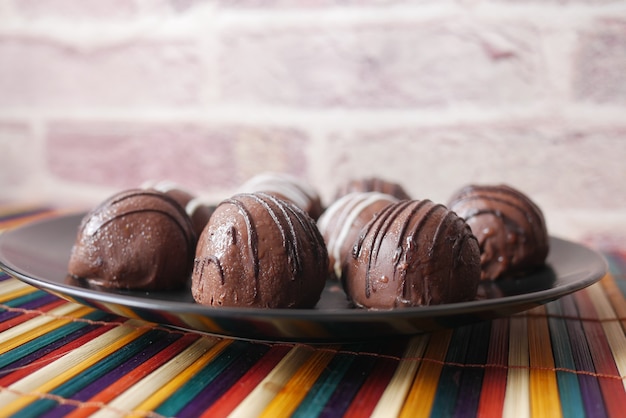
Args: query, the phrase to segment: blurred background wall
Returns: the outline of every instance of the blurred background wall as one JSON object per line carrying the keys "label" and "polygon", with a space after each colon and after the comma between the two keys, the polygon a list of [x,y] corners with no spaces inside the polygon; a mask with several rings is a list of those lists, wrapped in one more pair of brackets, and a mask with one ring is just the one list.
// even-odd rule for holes
{"label": "blurred background wall", "polygon": [[626,2],[604,0],[142,0],[0,0],[0,200],[11,202],[48,202],[63,207],[88,208],[118,190],[165,178],[216,201],[229,195],[250,176],[265,171],[284,171],[308,180],[329,203],[337,187],[352,177],[378,176],[399,182],[414,196],[444,203],[455,190],[468,183],[507,183],[525,192],[543,208],[552,234],[606,246],[626,243]]}

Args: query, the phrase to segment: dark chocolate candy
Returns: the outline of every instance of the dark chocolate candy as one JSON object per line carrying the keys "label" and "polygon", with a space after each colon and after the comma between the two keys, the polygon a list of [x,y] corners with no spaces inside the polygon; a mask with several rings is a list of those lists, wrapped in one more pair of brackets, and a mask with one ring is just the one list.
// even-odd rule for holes
{"label": "dark chocolate candy", "polygon": [[323,240],[312,218],[295,205],[266,193],[246,193],[235,195],[219,204],[198,241],[194,270],[192,276],[192,293],[195,300],[203,305],[218,306],[270,308],[313,308],[318,301],[326,281],[328,261],[327,251]]}
{"label": "dark chocolate candy", "polygon": [[80,224],[76,241],[72,249],[68,267],[69,274],[77,278],[85,279],[97,286],[119,289],[166,290],[181,287],[186,283],[191,272],[196,239],[190,219],[181,206],[169,196],[155,190],[129,190],[117,194],[108,199],[86,215]]}
{"label": "dark chocolate candy", "polygon": [[493,280],[501,277],[522,275],[544,265],[549,249],[549,239],[543,214],[539,207],[527,196],[518,190],[506,185],[469,185],[457,192],[450,201],[449,208],[467,221],[480,244],[482,279]]}
{"label": "dark chocolate candy", "polygon": [[317,223],[319,229],[326,243],[329,256],[329,270],[331,277],[340,278],[343,260],[351,253],[355,241],[362,227],[366,225],[377,213],[387,206],[398,201],[395,197],[377,192],[354,192],[346,195],[332,203],[320,217]]}
{"label": "dark chocolate candy", "polygon": [[434,203],[429,200],[414,201],[406,200],[387,206],[377,217],[362,229],[351,256],[347,257],[342,276],[342,281],[347,294],[356,306],[381,309],[422,306],[467,301],[475,298],[480,277],[480,257],[478,243],[465,221],[442,205]]}

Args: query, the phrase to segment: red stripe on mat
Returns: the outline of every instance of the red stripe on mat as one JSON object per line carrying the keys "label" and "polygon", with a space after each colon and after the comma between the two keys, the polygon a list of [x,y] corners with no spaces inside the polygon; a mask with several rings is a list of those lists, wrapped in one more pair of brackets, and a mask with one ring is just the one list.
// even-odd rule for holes
{"label": "red stripe on mat", "polygon": [[272,370],[292,348],[291,346],[273,346],[268,353],[237,381],[232,386],[228,391],[207,410],[200,416],[204,418],[226,416],[232,412]]}
{"label": "red stripe on mat", "polygon": [[509,322],[509,318],[495,319],[492,323],[488,354],[477,413],[477,417],[490,417],[501,416],[503,410],[507,381]]}
{"label": "red stripe on mat", "polygon": [[624,412],[624,405],[626,405],[626,394],[623,383],[613,357],[607,338],[592,301],[587,291],[583,290],[574,294],[581,318],[590,319],[582,321],[583,327],[595,367],[602,394],[607,411],[610,416],[622,416]]}
{"label": "red stripe on mat", "polygon": [[40,307],[35,311],[29,311],[25,310],[26,313],[23,314],[10,319],[4,322],[0,323],[0,333],[6,330],[21,324],[29,320],[39,316],[45,316],[46,312],[47,312],[63,304],[67,303],[67,301],[59,299]]}
{"label": "red stripe on mat", "polygon": [[39,369],[53,362],[69,352],[85,344],[108,331],[116,325],[112,324],[113,325],[99,327],[84,335],[43,356],[37,361],[32,363],[28,366],[17,370],[0,378],[0,386],[5,387],[14,383],[32,373],[33,369]]}
{"label": "red stripe on mat", "polygon": [[[188,333],[150,359],[146,361],[113,384],[109,385],[105,389],[83,403],[91,405],[107,404],[149,374],[176,356],[201,336]],[[68,417],[88,417],[100,409],[96,406],[85,406],[73,411]]]}

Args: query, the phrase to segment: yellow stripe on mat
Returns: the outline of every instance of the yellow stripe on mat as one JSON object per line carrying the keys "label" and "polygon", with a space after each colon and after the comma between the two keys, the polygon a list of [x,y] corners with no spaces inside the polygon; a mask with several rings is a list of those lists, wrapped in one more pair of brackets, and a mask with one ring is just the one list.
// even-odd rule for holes
{"label": "yellow stripe on mat", "polygon": [[255,416],[266,407],[307,359],[311,356],[313,349],[306,346],[294,346],[273,369],[232,412],[228,417],[246,417]]}
{"label": "yellow stripe on mat", "polygon": [[297,408],[317,379],[335,355],[338,347],[330,347],[316,350],[289,380],[276,396],[263,411],[260,416],[270,418],[281,416],[289,416]]}
{"label": "yellow stripe on mat", "polygon": [[503,417],[522,418],[530,416],[529,399],[529,375],[528,371],[529,367],[528,358],[528,338],[527,319],[525,315],[515,315],[510,318],[508,370],[506,388],[503,409]]}
{"label": "yellow stripe on mat", "polygon": [[38,289],[14,278],[9,278],[0,283],[0,304],[5,302],[25,295],[37,291]]}
{"label": "yellow stripe on mat", "polygon": [[[599,282],[587,288],[588,293],[597,312],[599,318],[602,322],[602,326],[606,336],[617,367],[621,377],[626,376],[626,337],[615,313],[607,296],[602,289]],[[626,388],[626,379],[622,379],[622,382]]]}
{"label": "yellow stripe on mat", "polygon": [[74,350],[69,352],[60,358],[14,383],[0,393],[0,411],[7,416],[13,414],[43,396],[47,393],[112,353],[118,350],[147,331],[147,327],[142,327],[139,321],[130,320],[125,323],[112,329]]}
{"label": "yellow stripe on mat", "polygon": [[443,330],[432,334],[422,362],[399,416],[404,418],[425,417],[430,416],[439,380],[452,334],[452,330]]}
{"label": "yellow stripe on mat", "polygon": [[429,339],[428,333],[411,338],[407,348],[401,359],[395,372],[372,413],[371,417],[376,418],[383,418],[397,415],[402,407],[407,394],[410,388],[421,361]]}
{"label": "yellow stripe on mat", "polygon": [[557,418],[562,416],[562,412],[557,382],[549,328],[545,306],[540,306],[530,311],[531,316],[527,318],[529,345],[529,358],[531,367],[530,372],[530,400],[531,416],[537,416],[545,415],[553,418]]}
{"label": "yellow stripe on mat", "polygon": [[62,326],[72,321],[76,318],[83,316],[93,311],[94,309],[71,303],[66,303],[62,305],[34,318],[6,330],[0,333],[0,354],[4,354],[10,350]]}
{"label": "yellow stripe on mat", "polygon": [[222,343],[217,351],[210,350],[217,344],[218,339],[205,337],[199,339],[166,363],[161,366],[153,372],[149,374],[120,395],[107,404],[107,409],[101,409],[96,413],[90,416],[95,418],[112,417],[118,417],[120,412],[133,410],[139,406],[155,392],[171,381],[173,377],[182,374],[188,377],[194,374],[184,371],[204,355],[211,353],[209,357],[214,358],[227,344]]}

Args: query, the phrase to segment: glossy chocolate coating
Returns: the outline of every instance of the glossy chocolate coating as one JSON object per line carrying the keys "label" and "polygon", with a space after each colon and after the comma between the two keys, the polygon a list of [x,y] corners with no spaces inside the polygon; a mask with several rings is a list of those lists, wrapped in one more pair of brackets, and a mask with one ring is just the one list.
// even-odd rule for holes
{"label": "glossy chocolate coating", "polygon": [[220,203],[198,241],[192,279],[192,293],[195,300],[203,305],[218,306],[270,308],[313,308],[318,301],[326,281],[328,257],[324,242],[313,220],[297,206],[266,193],[248,193],[236,195]]}
{"label": "glossy chocolate coating", "polygon": [[346,195],[336,201],[328,207],[318,220],[317,225],[326,243],[329,256],[329,272],[332,277],[341,278],[342,264],[346,257],[350,254],[361,229],[379,212],[387,206],[398,201],[395,197],[386,194],[375,192],[354,192]]}
{"label": "glossy chocolate coating", "polygon": [[305,182],[293,176],[286,174],[269,172],[254,176],[242,185],[239,190],[240,193],[250,193],[263,192],[288,201],[294,204],[307,213],[316,221],[323,211],[321,199],[317,191]]}
{"label": "glossy chocolate coating", "polygon": [[370,178],[354,179],[349,181],[337,190],[335,197],[336,200],[347,194],[355,192],[377,192],[390,195],[400,200],[407,200],[412,199],[402,186],[398,183],[375,177]]}
{"label": "glossy chocolate coating", "polygon": [[68,266],[68,273],[77,278],[86,279],[93,285],[117,289],[164,290],[179,288],[187,282],[193,265],[194,246],[196,238],[189,218],[180,205],[168,196],[160,192],[151,190],[129,190],[112,196],[86,215],[81,222]]}
{"label": "glossy chocolate coating", "polygon": [[427,200],[417,201],[402,201],[388,206],[371,222],[363,228],[351,254],[344,265],[342,281],[347,294],[356,306],[369,308],[384,309],[433,305],[471,300],[475,298],[480,278],[480,257],[478,243],[465,221],[442,205]]}
{"label": "glossy chocolate coating", "polygon": [[482,280],[493,280],[501,277],[520,275],[544,265],[549,249],[549,239],[544,218],[540,208],[523,193],[507,185],[469,185],[457,192],[450,201],[449,208],[467,221],[480,244]]}

